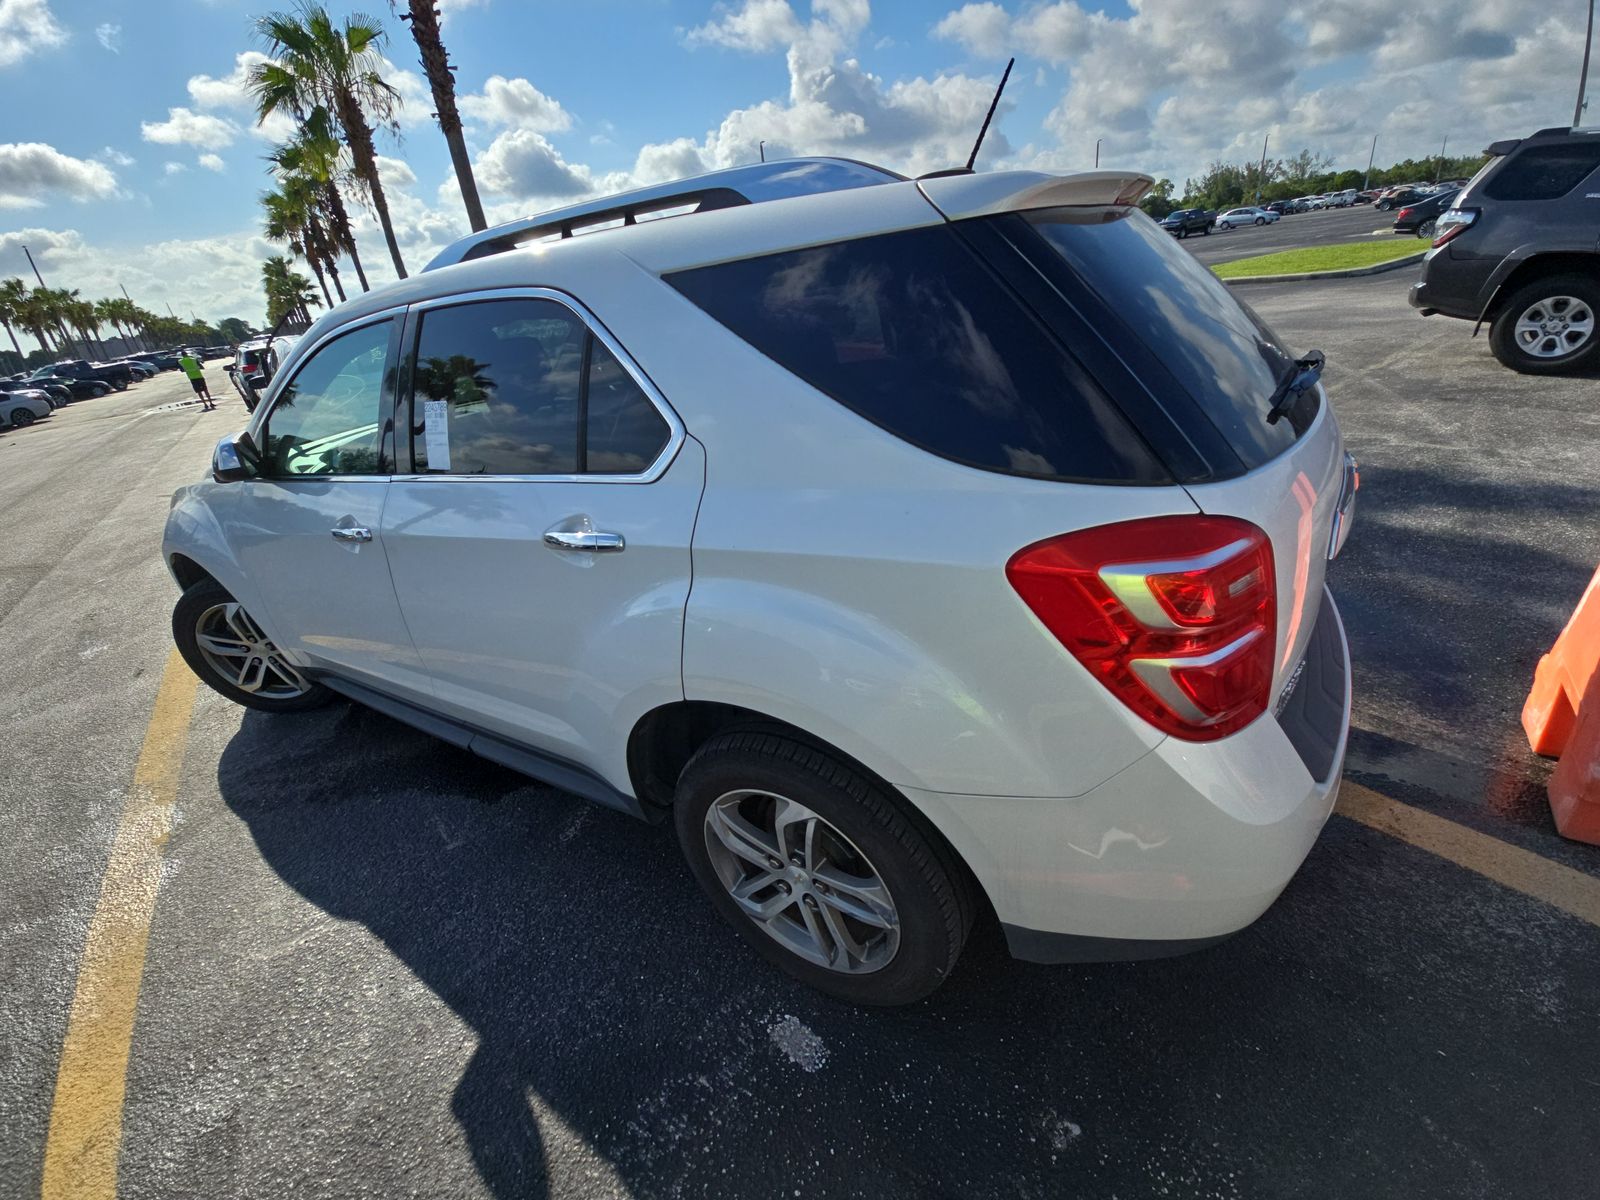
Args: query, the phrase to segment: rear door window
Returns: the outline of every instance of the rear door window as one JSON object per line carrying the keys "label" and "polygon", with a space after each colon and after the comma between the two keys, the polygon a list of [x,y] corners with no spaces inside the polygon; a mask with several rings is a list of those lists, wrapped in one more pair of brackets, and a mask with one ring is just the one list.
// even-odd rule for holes
{"label": "rear door window", "polygon": [[1516,153],[1484,184],[1484,192],[1489,198],[1502,201],[1539,200],[1555,199],[1567,194],[1600,166],[1600,137],[1593,137],[1584,142],[1532,145]]}
{"label": "rear door window", "polygon": [[692,269],[667,276],[669,283],[724,326],[801,379],[890,433],[937,455],[982,469],[1032,477],[1129,484],[1166,483],[1170,477],[1140,435],[1087,371],[983,264],[950,226],[900,232]]}

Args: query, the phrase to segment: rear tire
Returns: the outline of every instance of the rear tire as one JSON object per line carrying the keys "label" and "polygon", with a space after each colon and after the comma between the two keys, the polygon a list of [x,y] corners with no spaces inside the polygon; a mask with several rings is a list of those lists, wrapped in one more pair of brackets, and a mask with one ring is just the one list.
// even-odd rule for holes
{"label": "rear tire", "polygon": [[[221,695],[245,707],[275,713],[302,711],[326,705],[336,694],[323,685],[300,675],[263,635],[248,614],[220,584],[208,577],[186,589],[172,613],[172,632],[178,651],[199,679]],[[242,648],[237,654],[217,649],[232,641]],[[254,681],[257,691],[239,684]],[[252,658],[251,649],[258,647],[261,653]],[[202,638],[208,639],[211,648],[202,645]],[[252,669],[257,660],[260,664],[259,671]]]}
{"label": "rear tire", "polygon": [[1426,239],[1431,240],[1434,235],[1436,224],[1436,219],[1428,219],[1419,224],[1415,231],[1415,236],[1420,239]]}
{"label": "rear tire", "polygon": [[23,428],[33,425],[37,419],[31,411],[19,407],[12,412],[11,421],[14,428]]}
{"label": "rear tire", "polygon": [[[1489,342],[1495,357],[1504,365],[1520,373],[1536,375],[1566,374],[1600,365],[1600,284],[1585,274],[1554,274],[1531,281],[1511,293],[1501,304],[1491,324]],[[1553,331],[1541,337],[1542,326]]]}
{"label": "rear tire", "polygon": [[108,394],[109,390],[105,385],[96,385],[91,390],[91,396],[94,398],[100,398]]}
{"label": "rear tire", "polygon": [[825,752],[779,733],[753,729],[719,734],[698,750],[678,779],[674,812],[676,832],[692,873],[720,913],[759,954],[797,980],[843,1001],[872,1006],[905,1005],[926,997],[946,980],[955,966],[974,920],[974,905],[966,874],[937,840],[921,832],[887,790]]}

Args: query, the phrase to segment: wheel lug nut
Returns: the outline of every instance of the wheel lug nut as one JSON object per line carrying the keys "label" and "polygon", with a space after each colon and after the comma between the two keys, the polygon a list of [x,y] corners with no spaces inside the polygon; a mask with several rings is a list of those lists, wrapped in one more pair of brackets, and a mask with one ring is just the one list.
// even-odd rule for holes
{"label": "wheel lug nut", "polygon": [[791,886],[785,881],[778,882],[777,887],[781,894],[787,895],[791,894]]}
{"label": "wheel lug nut", "polygon": [[804,903],[808,908],[815,909],[818,907],[818,903],[815,897],[809,894],[804,897]]}
{"label": "wheel lug nut", "polygon": [[783,867],[782,861],[775,857],[769,857],[767,861],[770,868],[777,871]]}

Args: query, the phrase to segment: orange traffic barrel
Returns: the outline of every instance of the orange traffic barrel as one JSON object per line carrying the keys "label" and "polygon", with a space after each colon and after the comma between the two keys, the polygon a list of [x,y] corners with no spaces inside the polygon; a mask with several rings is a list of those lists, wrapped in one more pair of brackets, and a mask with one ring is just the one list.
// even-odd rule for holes
{"label": "orange traffic barrel", "polygon": [[1561,757],[1547,789],[1558,831],[1567,838],[1600,845],[1600,670],[1600,571],[1596,572],[1568,623],[1551,650],[1538,664],[1532,689],[1522,711],[1522,723],[1535,753]]}

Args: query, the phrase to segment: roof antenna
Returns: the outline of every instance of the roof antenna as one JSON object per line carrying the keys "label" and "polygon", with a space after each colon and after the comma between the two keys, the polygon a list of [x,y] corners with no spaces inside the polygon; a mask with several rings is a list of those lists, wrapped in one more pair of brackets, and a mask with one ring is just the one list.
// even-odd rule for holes
{"label": "roof antenna", "polygon": [[994,115],[1005,86],[1015,62],[1015,58],[1011,57],[1008,62],[985,118],[966,165],[966,171],[972,171],[981,146]]}

